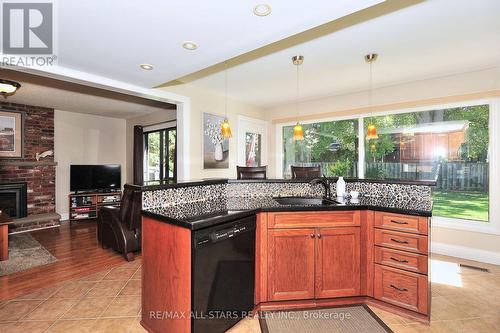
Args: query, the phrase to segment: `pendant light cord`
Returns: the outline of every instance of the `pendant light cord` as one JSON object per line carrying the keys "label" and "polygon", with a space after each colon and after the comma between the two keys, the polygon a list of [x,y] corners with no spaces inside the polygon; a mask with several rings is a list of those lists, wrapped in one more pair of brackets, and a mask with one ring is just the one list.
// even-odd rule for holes
{"label": "pendant light cord", "polygon": [[225,63],[224,79],[225,91],[225,118],[227,119],[227,87],[227,60]]}
{"label": "pendant light cord", "polygon": [[299,64],[297,64],[296,67],[296,101],[295,105],[296,111],[297,116],[299,116],[298,103],[299,105],[299,95],[300,97],[299,91],[300,87],[299,86]]}
{"label": "pendant light cord", "polygon": [[370,75],[369,73],[370,78],[369,87],[369,111],[372,111],[373,99],[373,70],[372,65],[373,67],[373,61],[370,61],[369,65],[370,71]]}

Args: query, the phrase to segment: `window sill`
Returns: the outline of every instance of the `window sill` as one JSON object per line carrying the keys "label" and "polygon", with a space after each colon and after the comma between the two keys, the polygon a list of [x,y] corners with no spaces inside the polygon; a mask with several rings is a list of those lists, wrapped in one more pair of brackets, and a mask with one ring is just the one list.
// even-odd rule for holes
{"label": "window sill", "polygon": [[500,235],[499,226],[494,224],[491,222],[484,222],[471,220],[457,219],[441,217],[432,217],[431,227],[436,227],[450,229],[466,231],[496,235]]}

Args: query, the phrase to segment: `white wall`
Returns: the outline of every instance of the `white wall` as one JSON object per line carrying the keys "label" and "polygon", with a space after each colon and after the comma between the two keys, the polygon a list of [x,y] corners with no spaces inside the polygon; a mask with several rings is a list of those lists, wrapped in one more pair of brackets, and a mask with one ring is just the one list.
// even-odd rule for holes
{"label": "white wall", "polygon": [[190,99],[189,132],[190,145],[189,155],[186,160],[189,161],[190,179],[215,178],[236,178],[238,129],[237,126],[239,115],[265,120],[265,111],[261,108],[234,100],[228,99],[228,119],[231,125],[232,132],[233,136],[230,140],[229,169],[203,169],[202,160],[202,115],[204,112],[221,115],[224,115],[224,96],[210,91],[199,88],[189,84],[185,84],[179,86],[164,88],[165,90],[188,97]]}
{"label": "white wall", "polygon": [[111,118],[92,115],[68,112],[59,110],[55,110],[54,120],[55,118],[55,152],[55,160],[58,164],[56,168],[56,212],[62,215],[63,219],[67,219],[68,215],[68,195],[70,192],[70,176],[69,172],[71,164],[120,164],[122,168],[122,185],[125,182],[127,170],[126,151],[126,121],[122,119]]}

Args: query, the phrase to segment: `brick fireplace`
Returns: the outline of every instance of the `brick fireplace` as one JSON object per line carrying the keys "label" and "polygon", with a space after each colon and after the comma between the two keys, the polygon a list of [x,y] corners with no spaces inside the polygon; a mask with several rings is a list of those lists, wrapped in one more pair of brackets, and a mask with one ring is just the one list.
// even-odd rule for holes
{"label": "brick fireplace", "polygon": [[36,155],[49,150],[54,150],[54,110],[49,108],[9,103],[0,101],[0,110],[11,111],[19,111],[24,113],[24,159],[0,159],[0,185],[18,184],[22,183],[26,184],[27,192],[26,200],[27,206],[27,216],[15,219],[15,223],[11,232],[17,232],[59,225],[60,217],[55,211],[55,170],[57,165],[52,155],[36,161]]}

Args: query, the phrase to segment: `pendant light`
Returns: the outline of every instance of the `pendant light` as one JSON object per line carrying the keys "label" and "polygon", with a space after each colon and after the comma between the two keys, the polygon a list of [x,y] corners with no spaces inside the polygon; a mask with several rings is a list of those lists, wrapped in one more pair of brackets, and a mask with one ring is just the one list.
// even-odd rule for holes
{"label": "pendant light", "polygon": [[227,103],[228,105],[227,96],[227,62],[225,62],[225,69],[224,73],[225,79],[224,78],[225,84],[225,116],[224,120],[221,125],[221,133],[223,138],[228,139],[232,137],[232,133],[228,119],[227,114]]}
{"label": "pendant light", "polygon": [[21,84],[17,82],[9,80],[1,79],[0,80],[0,94],[5,98],[12,95],[16,93],[16,92],[21,86]]}
{"label": "pendant light", "polygon": [[[370,76],[369,97],[369,105],[371,109],[373,102],[373,86],[372,88],[373,82],[372,67],[373,63],[377,60],[378,56],[378,54],[374,53],[369,54],[365,55],[365,61],[369,64],[370,68]],[[367,128],[367,137],[366,137],[368,140],[372,139],[376,139],[378,138],[376,126],[373,124],[369,124]]]}
{"label": "pendant light", "polygon": [[[293,63],[296,67],[296,101],[295,110],[298,117],[299,115],[298,109],[299,97],[299,67],[303,62],[304,58],[302,55],[298,55],[291,58]],[[303,130],[302,126],[299,121],[298,121],[294,127],[293,130],[293,140],[296,141],[303,140],[304,138]]]}

